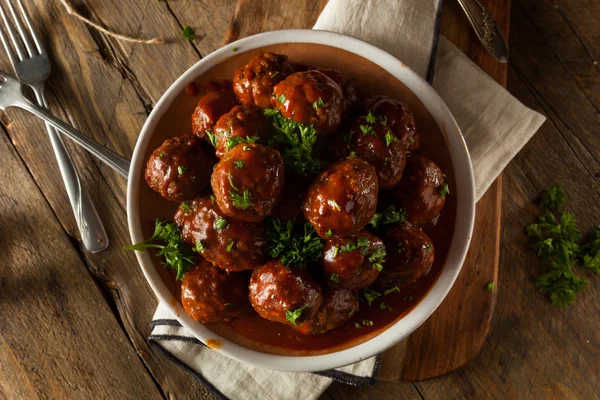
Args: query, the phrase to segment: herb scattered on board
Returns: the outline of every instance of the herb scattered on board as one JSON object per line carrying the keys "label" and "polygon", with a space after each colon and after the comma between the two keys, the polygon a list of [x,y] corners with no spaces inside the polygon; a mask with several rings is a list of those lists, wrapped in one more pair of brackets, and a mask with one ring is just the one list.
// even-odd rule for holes
{"label": "herb scattered on board", "polygon": [[291,323],[296,326],[300,325],[297,321],[298,318],[300,318],[303,310],[308,307],[308,305],[304,305],[304,306],[292,311],[286,309],[286,319]]}
{"label": "herb scattered on board", "polygon": [[155,255],[164,257],[163,265],[172,268],[177,272],[176,279],[181,280],[184,276],[196,262],[195,255],[193,251],[185,244],[181,233],[178,226],[172,222],[157,219],[155,225],[154,233],[151,238],[143,242],[124,247],[125,249],[142,251],[151,248],[160,249]]}
{"label": "herb scattered on board", "polygon": [[187,25],[185,25],[182,31],[182,38],[192,41],[195,37],[194,29]]}
{"label": "herb scattered on board", "polygon": [[278,110],[272,109],[265,109],[264,113],[271,121],[276,133],[273,140],[282,145],[281,152],[287,172],[287,168],[299,175],[308,176],[320,172],[324,166],[323,162],[313,157],[312,152],[317,136],[314,126],[302,124],[283,117]]}
{"label": "herb scattered on board", "polygon": [[548,295],[553,305],[560,307],[565,307],[573,303],[577,295],[588,285],[588,281],[575,275],[573,267],[577,264],[590,270],[596,274],[600,274],[600,226],[593,231],[586,243],[581,243],[581,234],[573,213],[562,211],[557,219],[558,209],[566,203],[566,196],[559,184],[555,184],[542,195],[540,206],[549,211],[537,217],[537,221],[527,226],[527,233],[531,245],[539,257],[549,265],[549,271],[536,279],[536,287],[543,293]]}
{"label": "herb scattered on board", "polygon": [[488,292],[492,292],[494,289],[495,285],[494,281],[490,281],[486,286],[486,291]]}
{"label": "herb scattered on board", "polygon": [[295,225],[295,218],[284,222],[278,219],[268,219],[266,230],[269,240],[268,254],[273,258],[279,259],[285,266],[294,265],[302,265],[311,262],[315,262],[321,257],[324,246],[324,241],[316,233],[313,226],[309,223]]}

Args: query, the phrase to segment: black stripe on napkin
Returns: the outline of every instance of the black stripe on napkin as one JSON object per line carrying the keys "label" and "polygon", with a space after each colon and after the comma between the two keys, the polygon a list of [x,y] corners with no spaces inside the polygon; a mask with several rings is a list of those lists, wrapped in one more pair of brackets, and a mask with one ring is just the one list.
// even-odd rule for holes
{"label": "black stripe on napkin", "polygon": [[442,16],[443,0],[439,0],[437,10],[434,27],[434,32],[432,45],[431,49],[430,58],[426,75],[426,81],[430,84],[432,84],[434,76],[435,65],[440,34],[441,18]]}

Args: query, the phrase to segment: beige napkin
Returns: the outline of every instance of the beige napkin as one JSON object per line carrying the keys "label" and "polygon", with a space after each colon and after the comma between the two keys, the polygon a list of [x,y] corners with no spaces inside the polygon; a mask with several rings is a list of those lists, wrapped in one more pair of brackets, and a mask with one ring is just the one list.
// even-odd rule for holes
{"label": "beige napkin", "polygon": [[[450,109],[464,134],[474,166],[478,200],[503,169],[533,135],[543,122],[544,117],[524,106],[482,71],[463,54],[443,37],[439,38],[438,31],[441,5],[439,0],[330,0],[314,27],[316,29],[335,31],[367,41],[391,53],[423,77],[428,79]],[[173,317],[166,307],[159,306],[152,321],[153,332],[149,339],[151,345],[180,367],[187,370],[219,398],[244,399],[317,399],[334,379],[354,386],[373,382],[379,363],[379,356],[347,367],[315,374],[278,372],[256,368],[234,361],[206,347],[185,330]]]}

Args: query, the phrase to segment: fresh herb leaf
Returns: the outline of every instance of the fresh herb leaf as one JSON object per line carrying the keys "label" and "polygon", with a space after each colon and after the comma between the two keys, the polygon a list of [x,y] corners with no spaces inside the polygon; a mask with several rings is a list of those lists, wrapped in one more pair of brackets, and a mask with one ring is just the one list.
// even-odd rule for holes
{"label": "fresh herb leaf", "polygon": [[245,161],[243,160],[237,160],[235,161],[234,162],[234,168],[237,169],[242,169],[244,167],[245,163]]}
{"label": "fresh herb leaf", "polygon": [[386,148],[387,147],[389,147],[393,142],[397,141],[397,139],[392,133],[388,131],[385,135]]}
{"label": "fresh herb leaf", "polygon": [[[185,244],[179,227],[174,223],[167,221],[157,219],[155,225],[154,233],[151,238],[143,242],[124,247],[125,249],[142,251],[151,248],[160,249],[155,255],[164,257],[163,265],[171,268],[176,271],[176,279],[181,280],[184,276],[196,262],[195,256],[191,249]],[[162,244],[155,242],[162,242]]]}
{"label": "fresh herb leaf", "polygon": [[284,96],[283,94],[278,97],[277,96],[277,100],[282,104],[285,104],[286,100],[285,94]]}
{"label": "fresh herb leaf", "polygon": [[226,247],[226,251],[230,253],[231,253],[232,250],[235,243],[235,242],[232,238],[228,238],[228,242]]}
{"label": "fresh herb leaf", "polygon": [[[253,136],[241,137],[235,136],[237,137],[229,137],[226,142],[226,147],[228,151],[230,150],[239,144],[246,143],[254,143],[258,142],[260,138],[257,136]],[[244,147],[244,150],[246,150],[246,147]]]}
{"label": "fresh herb leaf", "polygon": [[205,251],[207,248],[204,244],[202,240],[197,240],[194,250],[199,253]]}
{"label": "fresh herb leaf", "polygon": [[195,37],[194,29],[187,25],[185,25],[182,31],[182,38],[192,41]]}
{"label": "fresh herb leaf", "polygon": [[335,274],[335,273],[330,275],[330,280],[336,283],[339,283],[339,274]]}
{"label": "fresh herb leaf", "polygon": [[357,321],[355,324],[355,328],[357,329],[361,329],[362,327]]}
{"label": "fresh herb leaf", "polygon": [[583,266],[596,274],[600,274],[600,226],[598,226],[593,232],[590,236],[588,243],[581,246],[581,253],[580,257],[583,263]]}
{"label": "fresh herb leaf", "polygon": [[188,167],[185,167],[180,165],[179,167],[178,165],[178,174],[181,175],[182,175],[187,171]]}
{"label": "fresh herb leaf", "polygon": [[384,295],[385,296],[386,296],[391,293],[396,292],[400,293],[400,290],[398,286],[394,286],[394,287],[386,289],[385,288]]}
{"label": "fresh herb leaf", "polygon": [[278,259],[285,265],[301,265],[312,262],[316,262],[320,259],[324,245],[324,241],[316,233],[313,226],[309,223],[304,223],[302,228],[295,225],[295,219],[291,219],[284,223],[278,219],[268,219],[266,231],[270,243],[267,251],[270,257]]}
{"label": "fresh herb leaf", "polygon": [[214,226],[214,228],[218,231],[222,231],[227,228],[228,224],[228,222],[225,218],[221,217],[220,217],[215,221]]}
{"label": "fresh herb leaf", "polygon": [[543,193],[540,204],[541,208],[548,210],[557,210],[561,207],[566,203],[566,196],[562,188],[559,184],[555,184],[552,186]]}
{"label": "fresh herb leaf", "polygon": [[372,303],[376,298],[381,297],[381,293],[369,288],[365,288],[363,291],[363,296],[368,303],[370,307]]}
{"label": "fresh herb leaf", "polygon": [[364,237],[359,237],[357,240],[357,247],[361,248],[364,247],[369,246],[370,242],[370,240],[366,237],[362,236]]}
{"label": "fresh herb leaf", "polygon": [[383,214],[382,213],[378,213],[376,212],[368,224],[374,228],[377,228],[383,216]]}
{"label": "fresh herb leaf", "polygon": [[368,258],[369,261],[373,263],[375,262],[380,263],[385,263],[386,251],[384,247],[378,247],[373,250]]}
{"label": "fresh herb leaf", "polygon": [[301,324],[297,322],[298,318],[300,318],[303,310],[309,306],[305,304],[305,305],[293,311],[287,310],[286,308],[286,319],[291,323],[296,326],[300,325]]}
{"label": "fresh herb leaf", "polygon": [[409,295],[405,297],[404,300],[409,301],[413,301],[413,299],[412,295]]}
{"label": "fresh herb leaf", "polygon": [[371,125],[360,125],[359,127],[364,137],[365,136],[378,136]]}
{"label": "fresh herb leaf", "polygon": [[272,80],[273,79],[279,74],[279,71],[276,71],[270,76]]}
{"label": "fresh herb leaf", "polygon": [[229,185],[230,183],[231,188],[237,191],[238,190],[239,190],[235,185],[233,182],[233,180],[231,172],[229,172],[228,175]]}
{"label": "fresh herb leaf", "polygon": [[210,195],[211,202],[214,206],[215,201],[215,197],[214,195]]}
{"label": "fresh herb leaf", "polygon": [[233,47],[232,50],[232,52],[236,52],[240,49],[237,47]]}
{"label": "fresh herb leaf", "polygon": [[325,237],[331,237],[333,233],[332,233],[331,229],[328,229],[328,230],[325,235],[327,236]]}
{"label": "fresh herb leaf", "polygon": [[339,250],[340,249],[336,246],[334,247],[333,248],[333,258],[336,258],[338,254]]}
{"label": "fresh herb leaf", "polygon": [[441,190],[440,191],[440,196],[443,200],[445,198],[448,193],[449,195],[449,187],[447,183],[444,183]]}
{"label": "fresh herb leaf", "polygon": [[339,204],[334,200],[330,200],[330,204],[331,203],[333,207],[335,207],[337,211],[341,211],[341,208]]}
{"label": "fresh herb leaf", "polygon": [[374,116],[370,110],[365,117],[365,121],[369,124],[373,124],[377,122],[377,118],[375,115]]}
{"label": "fresh herb leaf", "polygon": [[209,138],[211,144],[216,148],[218,144],[218,140],[217,135],[208,130],[205,130],[206,133]]}
{"label": "fresh herb leaf", "polygon": [[382,310],[386,309],[390,312],[394,311],[393,310],[393,308],[385,303],[385,302],[382,301],[380,304],[379,308]]}
{"label": "fresh herb leaf", "polygon": [[353,151],[351,151],[347,158],[347,159],[356,158],[356,153]]}
{"label": "fresh herb leaf", "polygon": [[313,108],[316,110],[318,110],[318,108],[325,107],[328,105],[319,97],[317,101],[313,103]]}
{"label": "fresh herb leaf", "polygon": [[384,225],[404,222],[406,216],[406,212],[401,208],[397,210],[393,204],[381,213],[375,213],[375,214],[369,223],[369,225],[376,229],[379,227],[380,223],[383,223]]}
{"label": "fresh herb leaf", "polygon": [[230,198],[231,196],[233,206],[245,210],[249,208],[252,204],[250,192],[248,189],[245,189],[241,195],[239,193],[235,192],[230,192]]}
{"label": "fresh herb leaf", "polygon": [[415,140],[414,139],[411,135],[409,138],[408,136],[408,141],[410,144],[414,143]]}
{"label": "fresh herb leaf", "polygon": [[370,320],[363,320],[362,323],[362,325],[367,326],[373,326],[373,322]]}
{"label": "fresh herb leaf", "polygon": [[486,291],[488,292],[492,292],[494,289],[495,284],[494,281],[490,281],[486,286]]}
{"label": "fresh herb leaf", "polygon": [[165,153],[164,152],[160,152],[159,154],[159,158],[164,158],[165,157]]}

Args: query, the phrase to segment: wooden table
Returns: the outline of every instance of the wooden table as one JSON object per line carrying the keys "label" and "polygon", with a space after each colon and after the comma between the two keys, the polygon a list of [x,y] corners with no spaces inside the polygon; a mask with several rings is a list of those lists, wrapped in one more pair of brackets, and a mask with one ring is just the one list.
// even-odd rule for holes
{"label": "wooden table", "polygon": [[[600,221],[600,73],[596,60],[600,60],[600,2],[580,0],[513,0],[511,19],[511,60],[508,71],[508,89],[523,102],[547,116],[549,120],[504,172],[501,257],[496,308],[491,331],[479,355],[460,370],[437,379],[416,383],[383,383],[359,389],[334,383],[322,398],[438,399],[461,398],[596,398],[600,396],[599,362],[600,356],[599,279],[587,274],[591,284],[569,309],[554,309],[531,283],[543,268],[527,245],[523,228],[537,211],[533,203],[540,191],[558,180],[569,194],[569,205],[586,231]],[[4,133],[0,138],[2,182],[0,189],[0,398],[207,398],[211,396],[193,378],[150,350],[146,342],[156,301],[132,254],[121,249],[129,243],[125,211],[125,183],[118,175],[76,147],[69,146],[108,231],[112,246],[105,252],[93,256],[81,250],[72,213],[42,124],[23,112],[11,110],[0,115]],[[85,26],[66,13],[57,1],[23,0],[43,35],[55,64],[48,93],[52,111],[102,143],[129,157],[143,122],[160,95],[189,66],[221,44],[236,6],[236,0],[127,0],[79,0],[77,10],[105,26],[136,36],[152,37],[159,35],[169,39],[164,46],[132,45],[110,39]],[[289,27],[321,8],[325,0],[306,2],[308,6],[293,15],[275,1],[258,11],[282,27]],[[179,38],[183,25],[194,26],[198,38],[191,43]],[[445,12],[467,23],[452,0],[447,0]],[[5,57],[0,58],[0,70],[11,71]]]}

